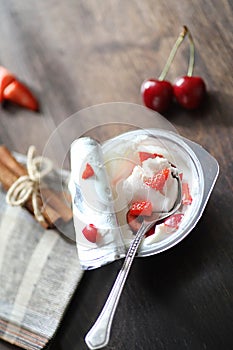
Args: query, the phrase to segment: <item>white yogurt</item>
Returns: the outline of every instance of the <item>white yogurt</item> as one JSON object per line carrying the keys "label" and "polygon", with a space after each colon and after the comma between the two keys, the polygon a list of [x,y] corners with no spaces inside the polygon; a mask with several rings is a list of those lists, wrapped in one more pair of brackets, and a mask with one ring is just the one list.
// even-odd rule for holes
{"label": "white yogurt", "polygon": [[[177,197],[177,189],[178,191],[177,180],[171,175],[177,170],[164,158],[157,157],[153,159],[149,158],[141,163],[143,164],[135,166],[131,174],[128,178],[124,180],[123,185],[123,193],[126,197],[128,203],[132,202],[141,201],[148,201],[152,204],[152,208],[153,212],[167,212],[171,210],[174,205],[175,201]],[[167,178],[162,190],[157,190],[151,187],[146,184],[146,180],[155,177],[162,170],[167,170],[168,168],[169,174]]]}
{"label": "white yogurt", "polygon": [[[132,224],[128,225],[127,216],[132,204],[137,201],[147,200],[151,202],[153,211],[168,211],[172,208],[177,197],[177,180],[173,178],[172,173],[177,171],[182,178],[184,183],[188,184],[189,189],[192,200],[189,204],[182,204],[178,212],[181,218],[178,227],[170,226],[166,223],[162,223],[155,226],[154,232],[144,238],[138,252],[138,256],[147,256],[166,249],[179,241],[186,234],[187,228],[191,227],[193,219],[198,211],[203,192],[203,182],[202,175],[198,161],[192,151],[186,149],[186,144],[176,134],[163,131],[155,130],[155,134],[139,130],[127,133],[107,141],[101,146],[90,139],[76,141],[71,147],[71,157],[72,173],[70,186],[73,197],[75,226],[78,240],[77,244],[83,268],[94,268],[123,256],[125,252],[135,235],[132,229]],[[100,238],[94,243],[87,244],[86,239],[82,234],[83,227],[91,223],[97,227]],[[168,174],[162,188],[149,181],[164,169]],[[81,175],[87,162],[92,165],[96,175],[83,181]],[[77,193],[77,187],[81,191],[84,208],[80,208],[80,200],[76,201]],[[153,154],[153,156],[141,157],[141,152]]]}
{"label": "white yogurt", "polygon": [[[125,244],[128,246],[135,235],[127,223],[127,214],[133,202],[146,200],[151,202],[154,212],[168,211],[172,208],[177,197],[177,180],[171,176],[173,171],[181,173],[183,181],[188,183],[191,197],[195,196],[196,182],[193,176],[193,167],[191,162],[178,146],[172,142],[168,145],[162,138],[153,137],[149,135],[135,135],[130,133],[126,133],[120,137],[112,140],[113,141],[103,148],[105,163],[115,202],[115,209],[118,220],[121,227]],[[147,249],[147,247],[163,240],[171,236],[177,229],[161,224],[155,227],[154,234],[145,238],[140,249]],[[158,191],[150,187],[145,184],[145,179],[153,176],[162,169],[169,169],[169,175],[162,191]],[[141,162],[139,155],[140,152],[145,152],[153,154],[158,154],[164,157],[149,158]],[[178,213],[189,213],[191,205],[182,205]]]}

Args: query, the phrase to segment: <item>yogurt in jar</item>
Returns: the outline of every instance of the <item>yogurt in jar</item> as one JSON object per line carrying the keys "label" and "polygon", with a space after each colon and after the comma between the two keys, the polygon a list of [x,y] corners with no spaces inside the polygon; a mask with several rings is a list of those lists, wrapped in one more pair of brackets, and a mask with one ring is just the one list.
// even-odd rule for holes
{"label": "yogurt in jar", "polygon": [[115,211],[125,244],[128,246],[133,238],[136,230],[140,227],[140,216],[133,221],[135,203],[145,202],[150,203],[152,207],[152,211],[161,212],[171,210],[177,197],[177,180],[172,176],[172,172],[178,172],[182,182],[182,204],[178,212],[163,222],[157,225],[147,233],[141,245],[140,250],[146,250],[155,244],[160,243],[164,240],[169,238],[178,231],[192,211],[193,206],[195,206],[196,198],[199,193],[198,185],[194,170],[190,160],[184,152],[179,146],[160,137],[156,137],[148,133],[141,134],[138,130],[138,133],[130,132],[114,139],[103,146],[105,164],[111,186],[114,199]]}
{"label": "yogurt in jar", "polygon": [[[79,255],[83,268],[88,269],[97,267],[124,256],[130,244],[141,224],[143,215],[149,215],[153,212],[167,212],[171,210],[177,197],[178,184],[172,173],[178,174],[182,183],[182,204],[177,212],[155,226],[147,232],[138,250],[137,256],[148,256],[170,248],[184,238],[196,224],[203,210],[204,178],[201,164],[195,154],[185,141],[177,134],[163,130],[152,129],[148,130],[138,130],[127,132],[109,140],[100,145],[89,138],[81,138],[71,146],[71,177],[70,186],[73,202],[74,221]],[[91,166],[91,172],[87,167]]]}

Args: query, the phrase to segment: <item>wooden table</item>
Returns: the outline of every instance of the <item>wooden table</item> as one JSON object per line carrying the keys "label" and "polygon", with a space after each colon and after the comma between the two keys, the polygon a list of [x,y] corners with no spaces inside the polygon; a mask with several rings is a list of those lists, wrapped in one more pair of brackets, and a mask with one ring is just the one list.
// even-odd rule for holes
{"label": "wooden table", "polygon": [[[200,144],[218,160],[220,167],[220,175],[203,216],[191,234],[175,247],[160,254],[135,261],[115,315],[110,343],[106,349],[194,350],[199,349],[217,350],[233,348],[233,298],[232,258],[233,248],[232,215],[232,160],[233,156],[232,137],[232,102],[233,80],[232,72],[233,36],[233,15],[231,0],[209,1],[136,0],[130,1],[108,0],[97,1],[73,0],[56,2],[51,0],[32,1],[0,0],[0,64],[6,66],[32,88],[40,101],[41,110],[38,114],[10,105],[0,109],[0,142],[19,152],[26,153],[28,146],[34,143],[40,153],[55,127],[75,112],[95,104],[123,101],[141,104],[140,85],[145,78],[158,77],[164,65],[172,46],[184,23],[190,28],[196,44],[195,74],[204,78],[208,88],[208,94],[202,107],[196,111],[188,111],[174,105],[165,115],[182,135]],[[122,262],[117,261],[100,269],[86,272],[51,346],[52,350],[77,350],[86,349],[83,337],[94,321],[104,302]],[[171,82],[178,76],[186,74],[189,54],[188,41],[179,50],[167,77]],[[1,350],[17,348],[0,341]]]}

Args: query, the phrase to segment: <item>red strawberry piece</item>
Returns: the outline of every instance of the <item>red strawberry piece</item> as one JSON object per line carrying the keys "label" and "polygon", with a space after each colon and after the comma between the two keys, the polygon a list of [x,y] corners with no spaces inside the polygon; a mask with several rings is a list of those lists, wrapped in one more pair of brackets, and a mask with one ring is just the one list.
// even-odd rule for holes
{"label": "red strawberry piece", "polygon": [[34,111],[38,110],[38,103],[36,99],[30,91],[25,85],[18,81],[13,81],[4,89],[3,94],[3,98],[10,101],[15,103],[23,107],[30,109]]}
{"label": "red strawberry piece", "polygon": [[142,215],[143,216],[151,216],[152,212],[152,206],[151,202],[147,201],[139,201],[132,203],[131,207],[129,212],[130,212],[131,215],[136,216]]}
{"label": "red strawberry piece", "polygon": [[191,196],[188,183],[184,182],[183,184],[182,182],[182,204],[186,205],[190,205],[192,202],[192,196]]}
{"label": "red strawberry piece", "polygon": [[90,224],[86,226],[85,226],[83,230],[82,231],[83,234],[87,240],[93,243],[96,243],[98,235],[98,231],[96,227],[95,228],[94,224]]}
{"label": "red strawberry piece", "polygon": [[133,232],[137,232],[139,229],[141,225],[143,218],[139,216],[140,217],[136,216],[135,216],[130,213],[130,211],[128,211],[127,214],[127,222],[129,225]]}
{"label": "red strawberry piece", "polygon": [[163,158],[165,157],[161,154],[156,153],[152,154],[154,155],[154,158],[159,157],[159,158]]}
{"label": "red strawberry piece", "polygon": [[2,66],[0,66],[0,104],[3,100],[3,93],[6,87],[11,83],[16,80],[14,75],[12,73]]}
{"label": "red strawberry piece", "polygon": [[[134,233],[136,233],[139,229],[142,223],[143,218],[141,217],[143,216],[135,216],[131,214],[130,215],[130,211],[128,211],[127,216],[127,222]],[[147,237],[153,234],[154,234],[155,225],[150,229],[149,229],[147,233],[144,235]]]}
{"label": "red strawberry piece", "polygon": [[185,214],[179,213],[175,214],[174,214],[169,217],[164,221],[164,225],[169,227],[178,229],[180,223],[184,215]]}
{"label": "red strawberry piece", "polygon": [[144,181],[145,184],[150,187],[158,191],[162,191],[166,181],[167,181],[170,171],[168,168],[165,168],[156,173],[153,177],[146,178]]}
{"label": "red strawberry piece", "polygon": [[139,152],[139,158],[141,163],[146,160],[150,158],[154,159],[155,158],[157,157],[164,158],[164,156],[160,154],[155,153],[143,152]]}
{"label": "red strawberry piece", "polygon": [[147,237],[153,235],[155,230],[155,225],[149,229],[146,233],[145,236]]}
{"label": "red strawberry piece", "polygon": [[93,176],[94,175],[94,171],[92,167],[89,163],[87,163],[85,168],[82,174],[82,179],[86,179]]}

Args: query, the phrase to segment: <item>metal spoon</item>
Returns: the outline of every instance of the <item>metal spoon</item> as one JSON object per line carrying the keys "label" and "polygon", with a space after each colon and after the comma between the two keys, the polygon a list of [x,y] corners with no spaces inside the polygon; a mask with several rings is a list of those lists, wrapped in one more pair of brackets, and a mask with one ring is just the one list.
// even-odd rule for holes
{"label": "metal spoon", "polygon": [[126,256],[123,264],[119,272],[111,291],[105,304],[99,316],[94,324],[90,330],[85,337],[85,341],[88,346],[91,350],[99,349],[107,345],[109,341],[111,329],[112,322],[123,288],[135,255],[145,233],[158,221],[160,221],[170,216],[176,212],[180,206],[182,200],[181,183],[179,175],[173,172],[172,176],[177,179],[178,187],[178,193],[177,198],[172,209],[168,212],[153,213],[151,217],[144,217],[142,224],[130,246]]}

